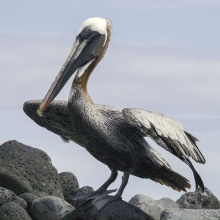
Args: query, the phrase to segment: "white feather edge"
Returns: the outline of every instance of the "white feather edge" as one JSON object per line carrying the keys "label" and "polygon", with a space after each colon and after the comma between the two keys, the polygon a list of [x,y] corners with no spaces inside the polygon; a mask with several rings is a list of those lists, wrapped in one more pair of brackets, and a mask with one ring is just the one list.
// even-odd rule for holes
{"label": "white feather edge", "polygon": [[92,31],[96,31],[100,33],[100,34],[104,34],[105,36],[105,41],[103,46],[105,45],[107,38],[107,20],[102,18],[96,17],[92,18],[90,18],[84,21],[79,30],[78,34],[85,28],[83,27],[89,26],[90,26],[90,27]]}
{"label": "white feather edge", "polygon": [[[197,154],[201,155],[200,154],[200,153],[197,149],[197,148],[189,139],[186,135],[186,131],[184,127],[177,121],[172,118],[165,116],[161,114],[148,111],[140,109],[123,109],[123,114],[124,118],[132,124],[137,126],[143,129],[144,126],[144,131],[146,135],[150,137],[154,140],[155,136],[164,137],[169,138],[174,141],[173,144],[176,145],[177,149],[175,149],[171,146],[167,146],[179,154],[180,153],[185,156],[190,156],[195,160],[199,162],[201,160],[200,159]],[[150,131],[153,127],[154,128],[156,132],[154,137],[152,136],[152,132]],[[203,158],[202,154],[200,158]]]}

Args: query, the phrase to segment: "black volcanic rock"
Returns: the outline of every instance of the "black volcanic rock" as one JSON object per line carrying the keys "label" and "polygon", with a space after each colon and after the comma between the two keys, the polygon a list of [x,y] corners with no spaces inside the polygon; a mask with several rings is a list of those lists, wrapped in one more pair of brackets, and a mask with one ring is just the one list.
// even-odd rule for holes
{"label": "black volcanic rock", "polygon": [[220,209],[165,209],[161,214],[160,220],[219,220],[220,218]]}
{"label": "black volcanic rock", "polygon": [[160,219],[160,216],[164,209],[169,208],[179,208],[179,204],[168,198],[163,198],[159,200],[154,200],[150,197],[145,195],[139,194],[137,194],[130,199],[129,203],[139,208],[143,211],[145,212],[152,217],[156,219]]}
{"label": "black volcanic rock", "polygon": [[79,189],[79,185],[78,181],[76,177],[73,173],[69,172],[61,172],[63,173],[59,173],[60,180],[61,184],[64,197],[66,200],[70,195],[74,195]]}
{"label": "black volcanic rock", "polygon": [[[77,200],[76,197],[94,190],[90,186],[80,188],[77,179],[74,174],[68,172],[64,172],[58,175],[57,171],[52,164],[51,160],[47,154],[40,150],[23,144],[16,141],[8,141],[0,146],[0,220],[56,220],[70,220],[79,219],[84,220],[88,219],[123,220],[123,219],[130,220],[141,219],[151,220],[155,219],[166,220],[173,220],[180,219],[184,220],[199,219],[208,220],[220,219],[220,205],[219,201],[207,187],[204,193],[199,189],[194,192],[185,193],[176,203],[167,197],[160,200],[154,200],[147,196],[143,195],[137,195],[132,198],[130,204],[121,200],[112,200],[108,203],[102,197],[93,199],[83,200]],[[63,200],[63,192],[65,196],[65,200]]]}
{"label": "black volcanic rock", "polygon": [[177,201],[181,208],[190,209],[220,209],[220,203],[218,199],[216,197],[209,189],[205,188],[204,194],[200,188],[199,188],[194,192],[188,192],[182,195]]}
{"label": "black volcanic rock", "polygon": [[88,193],[94,191],[94,190],[92,187],[88,186],[86,186],[79,188],[79,184],[77,179],[75,175],[73,173],[69,172],[63,172],[59,174],[61,184],[63,192],[64,197],[66,201],[75,207],[77,207],[81,204],[79,204],[71,197],[77,196]]}
{"label": "black volcanic rock", "polygon": [[52,195],[63,198],[62,188],[59,181],[59,177],[56,168],[52,165],[50,157],[43,151],[23,144],[16,141],[8,141],[0,146],[0,186],[9,189],[14,192],[18,195],[23,193],[28,192],[35,194],[41,197],[43,196]]}
{"label": "black volcanic rock", "polygon": [[48,196],[46,197],[40,198],[34,201],[31,206],[31,216],[36,220],[59,220],[68,213],[74,210],[75,208],[64,200],[60,198],[52,196]]}
{"label": "black volcanic rock", "polygon": [[211,220],[220,219],[220,205],[219,201],[209,189],[205,188],[205,192],[204,192],[199,188],[194,192],[188,192],[182,195],[176,202],[180,205],[180,209],[169,208],[165,209],[161,214],[161,220],[177,220],[175,219],[188,220],[190,219],[195,220]]}
{"label": "black volcanic rock", "polygon": [[31,218],[25,209],[16,203],[12,202],[10,202],[3,204],[0,208],[0,220],[31,220]]}
{"label": "black volcanic rock", "polygon": [[61,219],[62,220],[76,220],[80,219],[85,220],[93,219],[100,220],[104,219],[107,220],[154,220],[154,219],[140,209],[124,201],[120,200],[116,201],[113,201],[109,203],[100,210],[97,210],[96,206],[94,204],[93,206],[93,201],[90,202],[85,205],[78,208],[68,214]]}
{"label": "black volcanic rock", "polygon": [[12,191],[2,187],[0,187],[0,206],[1,206],[6,203],[10,202],[14,202],[18,204],[24,208],[25,209],[27,209],[27,205],[26,201],[22,198],[19,197],[13,192]]}
{"label": "black volcanic rock", "polygon": [[27,204],[27,210],[30,211],[30,208],[33,202],[37,199],[39,199],[39,197],[34,194],[30,193],[24,193],[20,195],[19,196],[19,197],[25,200]]}

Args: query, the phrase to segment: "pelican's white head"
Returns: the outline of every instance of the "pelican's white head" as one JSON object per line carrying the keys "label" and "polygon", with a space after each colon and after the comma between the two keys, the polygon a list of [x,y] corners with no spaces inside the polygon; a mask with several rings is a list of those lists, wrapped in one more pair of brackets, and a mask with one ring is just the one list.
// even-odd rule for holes
{"label": "pelican's white head", "polygon": [[105,45],[107,38],[107,27],[110,26],[111,26],[111,22],[109,20],[97,17],[93,17],[95,18],[90,18],[84,21],[81,26],[79,30],[78,35],[83,32],[86,31],[86,32],[91,31],[97,32],[102,35],[105,35],[105,40],[104,45]]}
{"label": "pelican's white head", "polygon": [[92,31],[96,31],[100,33],[101,34],[107,34],[107,20],[102,18],[96,17],[94,18],[90,18],[84,21],[81,26],[79,32],[80,33],[84,28],[89,26],[90,27]]}

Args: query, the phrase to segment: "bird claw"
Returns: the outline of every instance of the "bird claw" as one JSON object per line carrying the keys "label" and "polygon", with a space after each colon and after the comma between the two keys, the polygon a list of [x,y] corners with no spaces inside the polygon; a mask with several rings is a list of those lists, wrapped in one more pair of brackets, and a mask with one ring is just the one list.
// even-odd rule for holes
{"label": "bird claw", "polygon": [[77,208],[89,208],[93,207],[97,209],[97,211],[99,211],[105,206],[112,201],[121,200],[121,197],[117,196],[111,196],[107,195],[114,192],[118,190],[114,189],[116,190],[106,190],[103,192],[96,191],[76,196],[71,197],[72,204],[73,202]]}
{"label": "bird claw", "polygon": [[76,201],[84,200],[86,201],[94,199],[97,197],[102,196],[107,196],[107,195],[116,191],[118,190],[116,189],[112,190],[106,190],[102,192],[97,191],[99,190],[92,192],[87,193],[80,195],[73,196],[72,195],[71,200],[78,202]]}

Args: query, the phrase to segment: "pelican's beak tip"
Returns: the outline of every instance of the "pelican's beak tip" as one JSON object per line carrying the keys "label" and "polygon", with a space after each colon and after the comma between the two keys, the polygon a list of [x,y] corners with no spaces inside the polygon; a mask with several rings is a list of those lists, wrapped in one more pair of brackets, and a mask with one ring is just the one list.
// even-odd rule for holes
{"label": "pelican's beak tip", "polygon": [[43,113],[40,109],[39,107],[37,111],[38,116],[42,117]]}

